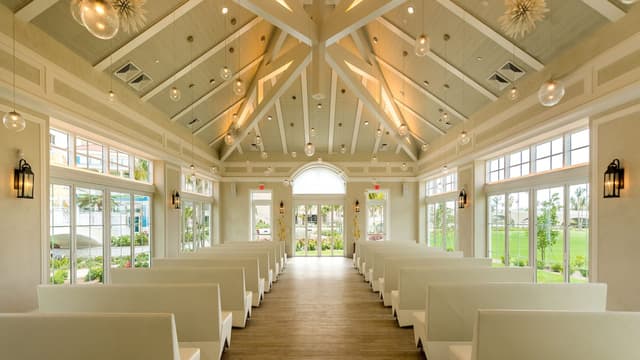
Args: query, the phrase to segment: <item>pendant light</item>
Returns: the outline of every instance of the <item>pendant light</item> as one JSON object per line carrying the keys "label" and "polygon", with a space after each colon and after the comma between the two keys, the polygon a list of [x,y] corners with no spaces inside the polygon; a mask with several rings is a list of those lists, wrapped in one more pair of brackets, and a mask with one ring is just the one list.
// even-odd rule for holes
{"label": "pendant light", "polygon": [[[514,71],[512,80],[511,78],[512,86],[508,92],[508,96],[511,101],[515,101],[519,99],[519,89],[516,87],[515,82],[516,81],[515,76],[516,76]],[[515,44],[513,44],[512,51],[512,58],[511,62],[515,65]]]}
{"label": "pendant light", "polygon": [[429,147],[429,144],[425,143],[424,142],[421,146],[421,151],[425,152],[428,151]]}
{"label": "pendant light", "polygon": [[[406,123],[401,123],[398,127],[398,135],[402,137],[406,137],[408,135],[409,131],[408,127],[407,127]],[[408,56],[408,52],[404,50],[402,54],[403,58],[403,67],[402,71],[406,74],[406,57]],[[405,94],[406,94],[405,89],[405,85],[406,81],[403,77],[402,84],[402,91],[403,103],[407,104],[406,103]]]}
{"label": "pendant light", "polygon": [[[561,101],[565,94],[565,87],[563,83],[557,80],[551,78],[542,84],[538,91],[538,99],[541,105],[548,107],[552,107],[556,105]],[[552,38],[553,34],[552,21],[552,14],[550,11],[549,20],[550,25],[549,34],[549,45],[553,44]]]}
{"label": "pendant light", "polygon": [[107,40],[115,37],[119,29],[120,20],[117,11],[108,0],[83,0],[81,4],[81,18],[84,25],[91,34],[100,39]]}
{"label": "pendant light", "polygon": [[15,94],[16,90],[15,71],[15,64],[16,60],[15,49],[15,15],[13,15],[13,28],[12,26],[13,31],[12,64],[13,71],[12,72],[12,79],[13,84],[12,88],[13,94],[12,104],[13,110],[7,113],[3,117],[3,125],[8,129],[12,130],[17,133],[24,130],[26,126],[26,122],[22,115],[16,111],[15,106]]}
{"label": "pendant light", "polygon": [[231,145],[235,142],[235,139],[231,131],[231,130],[225,135],[224,139],[226,144],[230,146]]}
{"label": "pendant light", "polygon": [[429,51],[430,45],[430,40],[428,36],[424,32],[424,16],[425,18],[424,9],[426,5],[422,4],[421,27],[422,33],[415,39],[414,48],[415,53],[418,57],[422,57],[426,56]]}
{"label": "pendant light", "polygon": [[[464,120],[462,126],[462,130],[459,136],[459,144],[462,146],[468,145],[470,143],[471,139],[470,135],[466,132]],[[465,87],[462,85],[460,93],[461,98],[460,103],[461,108],[464,109],[465,101]],[[461,50],[461,62],[463,69],[465,66],[465,60],[466,60],[464,51],[465,47],[463,46]],[[467,38],[466,31],[466,27],[465,27],[462,35],[464,40]],[[467,21],[465,17],[463,17],[463,21]]]}
{"label": "pendant light", "polygon": [[[190,174],[192,181],[195,181],[196,173],[196,168],[194,164],[194,136],[193,125],[198,121],[195,115],[195,106],[191,106],[191,120],[188,125],[191,131],[191,153],[192,159],[190,167]],[[189,67],[190,81],[190,94],[191,98],[190,101],[193,105],[195,97],[194,94],[193,70],[193,47],[194,39],[193,35],[190,35],[186,38],[190,45],[189,54],[191,62]]]}
{"label": "pendant light", "polygon": [[84,26],[81,16],[83,1],[85,0],[71,0],[70,3],[70,12],[74,20],[79,24],[83,26]]}
{"label": "pendant light", "polygon": [[[169,93],[169,98],[174,102],[179,102],[181,99],[181,90],[175,85],[174,85],[170,88]],[[173,29],[173,37],[172,41],[175,49],[176,41],[176,33],[175,16],[175,12],[173,15],[172,25]],[[174,62],[178,62],[176,60],[175,52],[173,57]],[[175,78],[175,74],[173,77]],[[175,80],[174,78],[174,82],[175,84]]]}
{"label": "pendant light", "polygon": [[[224,43],[224,50],[225,48],[224,55],[224,65],[220,70],[219,74],[223,81],[226,81],[230,79],[233,75],[232,71],[231,71],[227,65],[227,50],[228,52],[227,45],[227,22],[226,17],[228,13],[228,9],[227,12],[223,12],[223,16],[225,16],[224,23],[225,38]],[[226,8],[226,3],[225,5],[223,1],[223,7]]]}
{"label": "pendant light", "polygon": [[[447,104],[448,96],[448,92],[449,86],[448,84],[449,74],[445,69],[445,84],[443,85],[444,93],[445,102],[443,103]],[[444,51],[444,55],[445,61],[448,57],[448,41],[450,40],[450,36],[447,32],[443,36],[445,50]],[[443,109],[440,121],[444,125],[449,125],[449,115],[446,109]]]}
{"label": "pendant light", "polygon": [[[242,79],[238,77],[234,80],[233,84],[232,89],[234,93],[235,94],[239,96],[243,96],[245,92],[245,85]],[[239,69],[241,65],[241,59],[240,46],[236,46],[236,68]]]}
{"label": "pendant light", "polygon": [[[109,83],[108,100],[109,102],[114,103],[117,101],[117,96],[115,92],[113,90],[113,76],[114,75],[110,74],[109,79],[110,85]],[[110,69],[113,65],[113,55],[112,57],[113,52],[111,52],[110,59]],[[110,45],[112,45],[112,41],[110,41]],[[114,47],[110,46],[111,50]]]}
{"label": "pendant light", "polygon": [[309,142],[305,145],[304,153],[309,157],[313,156],[315,152],[315,146],[313,143]]}

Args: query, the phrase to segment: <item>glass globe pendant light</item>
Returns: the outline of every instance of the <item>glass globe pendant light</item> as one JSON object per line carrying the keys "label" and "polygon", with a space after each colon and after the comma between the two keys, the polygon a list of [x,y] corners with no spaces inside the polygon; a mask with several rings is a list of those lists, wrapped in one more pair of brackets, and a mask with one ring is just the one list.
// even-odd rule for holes
{"label": "glass globe pendant light", "polygon": [[83,26],[84,26],[81,16],[82,8],[84,0],[71,0],[70,3],[70,11],[73,18],[76,22]]}
{"label": "glass globe pendant light", "polygon": [[517,87],[513,86],[509,91],[509,99],[513,101],[516,101],[519,97],[519,90]]}
{"label": "glass globe pendant light", "polygon": [[407,125],[403,123],[403,124],[400,125],[398,129],[398,134],[403,137],[408,135],[408,129]]}
{"label": "glass globe pendant light", "polygon": [[118,33],[120,20],[117,12],[109,0],[83,0],[81,8],[81,18],[83,23],[89,32],[98,38],[106,40],[114,37]]}
{"label": "glass globe pendant light", "polygon": [[232,76],[233,75],[231,70],[225,65],[225,66],[220,69],[220,76],[224,81],[229,80]]}
{"label": "glass globe pendant light", "polygon": [[235,140],[234,137],[231,132],[228,132],[225,136],[225,142],[227,145],[231,145],[233,144]]}
{"label": "glass globe pendant light", "polygon": [[551,107],[557,105],[565,95],[565,88],[563,83],[556,80],[551,79],[542,84],[542,85],[538,91],[538,97],[540,104],[546,107]]}
{"label": "glass globe pendant light", "polygon": [[15,14],[13,17],[13,75],[13,110],[6,113],[3,117],[3,124],[6,128],[11,130],[17,133],[18,132],[23,131],[26,127],[26,122],[22,115],[15,110]]}
{"label": "glass globe pendant light", "polygon": [[181,97],[181,90],[179,89],[175,86],[174,86],[170,89],[169,93],[169,97],[172,101],[176,102],[180,101]]}
{"label": "glass globe pendant light", "polygon": [[426,56],[429,51],[430,44],[430,40],[428,36],[424,34],[421,34],[415,41],[414,48],[415,54],[420,57],[422,57]]}
{"label": "glass globe pendant light", "polygon": [[237,95],[241,96],[244,95],[245,91],[244,81],[243,83],[242,79],[237,79],[234,81],[233,88],[233,92]]}
{"label": "glass globe pendant light", "polygon": [[113,90],[109,90],[108,94],[108,98],[109,102],[114,103],[117,101],[117,96]]}
{"label": "glass globe pendant light", "polygon": [[471,139],[467,132],[463,130],[460,134],[460,136],[459,141],[461,145],[467,145],[470,141]]}
{"label": "glass globe pendant light", "polygon": [[307,156],[309,157],[314,155],[315,151],[315,145],[312,143],[310,142],[306,144],[305,147],[304,151],[306,155]]}

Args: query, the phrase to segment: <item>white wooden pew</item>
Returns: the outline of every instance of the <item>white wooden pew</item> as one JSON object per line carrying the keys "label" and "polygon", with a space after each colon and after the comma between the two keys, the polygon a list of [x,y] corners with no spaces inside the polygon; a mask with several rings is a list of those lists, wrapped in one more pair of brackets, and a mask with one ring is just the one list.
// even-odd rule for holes
{"label": "white wooden pew", "polygon": [[[37,288],[39,311],[45,313],[67,313],[71,312],[84,313],[88,312],[105,313],[174,313],[178,341],[181,346],[199,348],[203,360],[219,360],[224,350],[231,342],[232,314],[221,311],[219,288],[217,284],[190,284],[186,285],[172,284],[160,284],[144,285],[42,285]],[[135,333],[128,333],[135,338]]]}
{"label": "white wooden pew", "polygon": [[606,359],[617,360],[640,359],[640,312],[579,312],[557,311],[505,310],[479,310],[477,318],[472,345],[464,345],[450,346],[450,360],[538,360],[542,359],[553,360],[601,360]]}
{"label": "white wooden pew", "polygon": [[534,270],[530,267],[501,268],[481,267],[469,268],[451,267],[445,268],[413,267],[404,267],[400,269],[399,282],[399,291],[392,291],[392,313],[396,315],[400,327],[412,326],[413,320],[413,312],[425,310],[427,285],[438,283],[479,283],[502,282],[517,282],[532,283],[534,279]]}
{"label": "white wooden pew", "polygon": [[248,247],[251,248],[266,248],[271,250],[274,252],[274,256],[276,260],[276,266],[278,269],[276,275],[282,272],[286,265],[285,257],[286,253],[285,245],[283,241],[230,241],[216,246],[236,248]]}
{"label": "white wooden pew", "polygon": [[178,346],[174,318],[172,314],[119,314],[89,313],[83,314],[71,313],[46,314],[42,313],[25,313],[21,314],[0,314],[0,358],[15,360],[68,360],[77,359],[110,360],[117,359],[140,360],[152,359],[157,360],[200,360],[200,351],[196,348],[183,348]]}
{"label": "white wooden pew", "polygon": [[380,292],[384,282],[384,277],[385,259],[393,257],[401,257],[414,258],[418,257],[431,258],[463,258],[463,252],[459,251],[445,252],[445,251],[426,248],[419,251],[412,249],[377,249],[373,251],[371,267],[367,266],[368,268],[369,280],[371,284],[373,291],[376,292]]}
{"label": "white wooden pew", "polygon": [[264,292],[265,280],[261,276],[258,259],[249,257],[213,256],[209,256],[201,258],[189,257],[167,258],[155,258],[152,265],[157,268],[170,267],[243,267],[245,271],[245,284],[247,288],[252,294],[252,306],[256,307],[260,306],[260,303],[264,297]]}
{"label": "white wooden pew", "polygon": [[361,274],[365,275],[366,271],[371,253],[377,249],[415,249],[415,251],[423,251],[428,248],[424,246],[421,246],[413,241],[361,241],[356,246],[358,253],[358,269]]}
{"label": "white wooden pew", "polygon": [[257,257],[259,261],[260,271],[261,276],[265,278],[265,292],[269,292],[273,283],[275,267],[274,266],[273,252],[265,248],[238,248],[215,246],[208,248],[203,248],[194,253],[182,255],[187,258],[193,257],[197,258],[204,257],[222,257],[226,256],[239,257]]}
{"label": "white wooden pew", "polygon": [[389,257],[384,259],[384,267],[383,278],[378,280],[384,304],[384,306],[392,306],[392,292],[399,290],[399,283],[400,269],[403,267],[452,267],[456,266],[461,267],[483,267],[487,268],[491,266],[491,258],[440,258],[420,256],[404,257],[400,256],[398,257]]}
{"label": "white wooden pew", "polygon": [[413,326],[414,336],[417,345],[421,344],[428,360],[448,360],[449,345],[470,342],[473,336],[473,329],[478,309],[564,310],[577,311],[606,311],[607,284],[537,284],[515,283],[493,283],[489,284],[442,284],[428,285],[425,310],[421,312],[414,312]]}
{"label": "white wooden pew", "polygon": [[233,327],[245,328],[248,317],[251,315],[252,303],[252,295],[250,291],[246,291],[244,268],[188,268],[184,267],[168,268],[159,268],[111,269],[111,284],[187,284],[213,283],[220,285],[221,310],[227,312],[232,312]]}

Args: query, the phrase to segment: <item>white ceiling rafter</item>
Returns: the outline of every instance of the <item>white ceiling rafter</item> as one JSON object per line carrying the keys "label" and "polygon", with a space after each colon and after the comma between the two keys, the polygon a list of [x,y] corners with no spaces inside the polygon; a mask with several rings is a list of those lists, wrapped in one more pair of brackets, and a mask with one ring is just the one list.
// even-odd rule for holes
{"label": "white ceiling rafter", "polygon": [[[350,151],[351,155],[355,154],[357,146],[357,142],[359,135],[359,131],[363,110],[364,105],[362,101],[358,99],[356,110],[356,113],[353,132],[352,137],[351,147]],[[362,83],[363,87],[366,87],[366,80],[363,80]]]}
{"label": "white ceiling rafter", "polygon": [[590,7],[612,22],[616,21],[623,17],[626,13],[608,0],[583,0],[581,1]]}
{"label": "white ceiling rafter", "polygon": [[399,100],[400,99],[395,98],[394,101],[396,103],[402,108],[416,118],[435,131],[439,134],[441,135],[445,135],[446,133],[444,130],[440,129],[437,125],[423,117],[423,116],[406,104]]}
{"label": "white ceiling rafter", "polygon": [[[280,99],[278,98],[275,103],[276,115],[281,141],[283,153],[286,154],[288,153],[288,149],[286,137],[285,128],[283,117],[282,109]],[[272,85],[275,85],[275,79],[271,79]]]}
{"label": "white ceiling rafter", "polygon": [[198,135],[204,131],[207,128],[212,125],[216,122],[221,119],[225,116],[231,111],[246,100],[245,98],[242,98],[221,112],[209,120],[203,125],[195,131],[193,133],[194,135]]}
{"label": "white ceiling rafter", "polygon": [[59,1],[57,0],[32,0],[25,5],[17,11],[16,10],[15,16],[19,19],[25,22],[30,22]]}
{"label": "white ceiling rafter", "polygon": [[179,79],[187,75],[190,71],[208,60],[221,51],[225,51],[227,44],[236,40],[260,23],[263,19],[257,17],[252,20],[231,34],[225,39],[221,41],[178,71],[162,82],[150,90],[141,97],[142,101],[148,101],[159,93],[173,84]]}
{"label": "white ceiling rafter", "polygon": [[544,69],[544,64],[539,61],[502,35],[497,32],[474,16],[452,1],[450,0],[435,0],[441,5],[448,9],[452,13],[454,14],[500,46],[510,53],[514,52],[514,56],[522,61],[537,71]]}
{"label": "white ceiling rafter", "polygon": [[[376,136],[376,138],[373,149],[372,154],[374,155],[378,153],[380,145],[382,140],[382,136]],[[377,130],[378,129],[382,129],[380,130],[384,131],[384,128],[382,124],[378,124]],[[398,147],[400,147],[400,144],[398,144]]]}
{"label": "white ceiling rafter", "polygon": [[[234,80],[227,80],[218,86],[208,92],[192,103],[188,105],[178,113],[174,115],[170,118],[171,122],[176,122],[180,118],[191,112],[191,110],[207,101],[215,95],[224,89],[231,84]],[[244,76],[247,72],[256,66],[259,62],[263,60],[264,56],[262,55],[248,64],[244,67],[237,73],[235,75],[234,79]]]}
{"label": "white ceiling rafter", "polygon": [[382,105],[376,101],[376,100],[362,84],[360,80],[356,78],[356,74],[347,66],[347,60],[354,56],[337,44],[327,47],[326,60],[341,79],[356,95],[372,113],[378,121],[382,123],[385,128],[390,131],[391,137],[397,143],[401,143],[405,152],[415,161],[417,157],[412,148],[407,144],[403,140],[397,133],[397,126],[385,111]]}
{"label": "white ceiling rafter", "polygon": [[214,145],[220,141],[225,137],[226,133],[223,133],[219,135],[211,141],[209,143],[209,147],[213,147]]}
{"label": "white ceiling rafter", "polygon": [[95,70],[103,71],[107,69],[112,63],[116,63],[164,29],[173,23],[175,19],[182,17],[194,8],[203,2],[205,0],[189,0],[176,9],[136,36],[114,52],[108,55],[101,61],[94,66]]}
{"label": "white ceiling rafter", "polygon": [[256,135],[256,138],[258,135],[261,139],[260,143],[257,144],[261,152],[264,152],[265,150],[264,143],[265,139],[262,137],[261,132],[259,126],[260,123],[258,122],[257,121],[254,127],[254,131]]}
{"label": "white ceiling rafter", "polygon": [[309,46],[311,46],[317,42],[317,27],[298,1],[285,1],[289,8],[289,10],[276,1],[254,0],[234,0],[234,2],[264,19]]}
{"label": "white ceiling rafter", "polygon": [[310,123],[309,108],[308,91],[307,72],[305,68],[301,74],[301,87],[302,103],[303,115],[304,137],[305,137],[304,141],[305,145],[310,142]]}
{"label": "white ceiling rafter", "polygon": [[[257,104],[249,115],[246,110],[248,107],[241,113],[237,126],[243,129],[232,145],[224,147],[221,152],[223,155],[219,158],[223,161],[227,159],[248,134],[250,129],[255,125],[255,123],[265,116],[267,112],[293,83],[302,72],[308,66],[311,61],[311,49],[302,43],[291,50],[282,56],[291,60],[288,64],[285,71],[280,76],[275,86],[271,88],[269,93],[262,99],[257,99]],[[253,106],[253,102],[256,98],[257,89],[264,80],[260,78],[255,78],[251,87],[251,95],[247,98],[251,99],[246,104],[251,103]],[[268,78],[270,74],[266,74],[264,78]]]}
{"label": "white ceiling rafter", "polygon": [[329,119],[329,128],[328,149],[328,153],[332,155],[333,151],[334,135],[335,127],[337,92],[337,75],[335,71],[332,71],[331,76],[330,100]]}
{"label": "white ceiling rafter", "polygon": [[[275,43],[267,49],[267,53],[266,56],[269,61],[273,60],[275,54],[279,54],[284,43],[288,35],[287,33],[278,28],[277,27],[272,36],[275,41]],[[283,154],[288,154],[288,148],[286,138],[286,134],[285,130],[281,102],[279,97],[275,102],[276,117],[282,146]],[[269,80],[272,87],[276,85],[276,79],[277,78],[273,77]]]}
{"label": "white ceiling rafter", "polygon": [[418,91],[432,100],[445,109],[450,113],[456,117],[465,121],[469,119],[464,115],[432,93],[420,85],[390,64],[381,58],[376,56],[376,58],[380,64],[386,68],[395,75],[400,78]]}
{"label": "white ceiling rafter", "polygon": [[[496,101],[498,97],[482,85],[466,75],[462,71],[434,52],[430,49],[427,56],[439,65],[443,67],[466,84],[492,101]],[[382,17],[380,17],[376,20],[382,25],[409,45],[414,46],[415,40],[412,36],[406,33],[401,29]]]}
{"label": "white ceiling rafter", "polygon": [[351,1],[341,1],[336,7],[330,17],[326,19],[321,28],[320,41],[324,43],[327,47],[332,45],[342,38],[348,36],[370,22],[405,2],[407,0],[367,0],[353,6]]}

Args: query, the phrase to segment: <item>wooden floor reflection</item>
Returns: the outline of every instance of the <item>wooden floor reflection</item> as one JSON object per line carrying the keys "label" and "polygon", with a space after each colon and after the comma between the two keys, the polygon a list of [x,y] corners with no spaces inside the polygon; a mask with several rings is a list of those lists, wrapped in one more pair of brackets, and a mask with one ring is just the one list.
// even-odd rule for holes
{"label": "wooden floor reflection", "polygon": [[292,258],[260,308],[254,308],[252,317],[245,329],[233,329],[231,348],[224,354],[223,359],[407,359],[424,359],[422,353],[414,346],[412,330],[399,328],[394,321],[390,309],[383,307],[376,294],[371,291],[368,285],[352,266],[351,260],[344,258]]}

